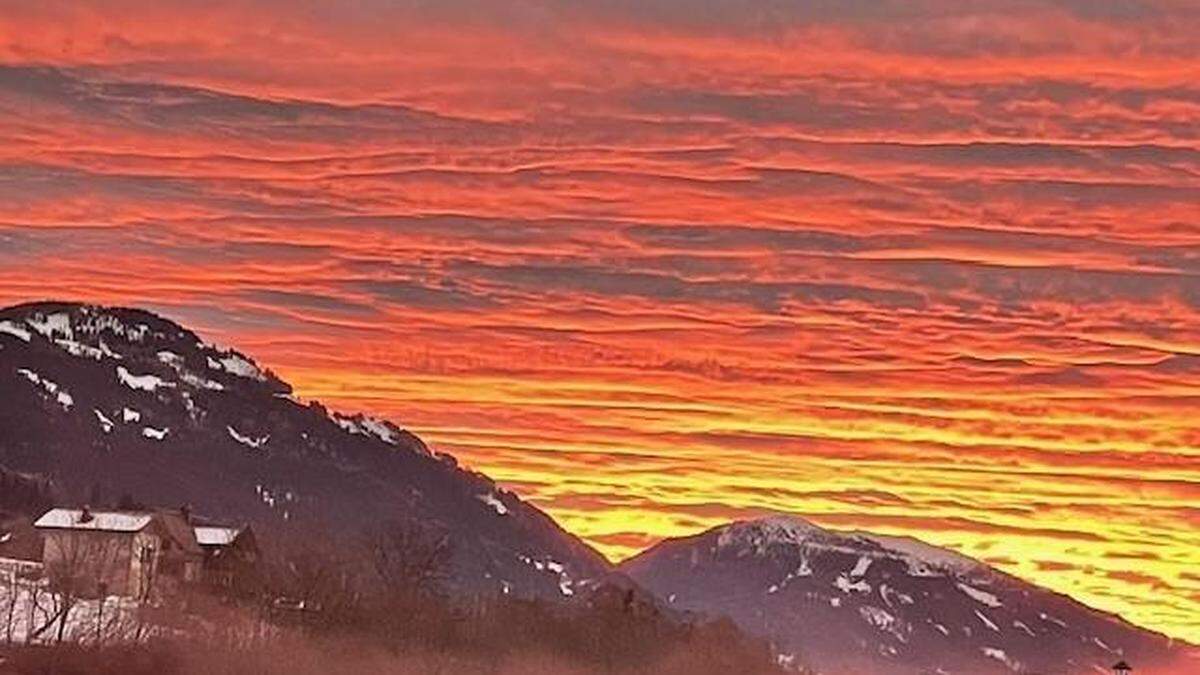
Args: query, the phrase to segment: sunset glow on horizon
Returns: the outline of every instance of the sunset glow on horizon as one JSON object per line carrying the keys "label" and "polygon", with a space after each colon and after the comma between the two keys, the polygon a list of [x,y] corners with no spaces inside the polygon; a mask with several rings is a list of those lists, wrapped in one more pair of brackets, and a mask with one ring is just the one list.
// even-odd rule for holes
{"label": "sunset glow on horizon", "polygon": [[530,500],[615,561],[661,539],[772,511],[800,514],[823,526],[915,536],[962,552],[1155,630],[1200,644],[1200,40],[1200,4],[1177,0],[769,1],[753,12],[733,0],[582,3],[366,0],[344,3],[232,0],[214,3],[0,2],[0,305],[54,298],[149,308],[252,356],[295,386],[299,397],[388,417]]}

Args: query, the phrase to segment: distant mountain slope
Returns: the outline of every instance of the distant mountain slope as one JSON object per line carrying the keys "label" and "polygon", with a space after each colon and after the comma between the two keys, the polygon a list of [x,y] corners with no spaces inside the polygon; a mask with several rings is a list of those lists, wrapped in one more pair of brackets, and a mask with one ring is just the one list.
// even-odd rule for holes
{"label": "distant mountain slope", "polygon": [[371,530],[395,519],[417,519],[446,529],[454,547],[454,580],[460,587],[542,597],[564,597],[580,580],[603,574],[609,565],[593,550],[557,526],[551,519],[482,475],[459,468],[451,457],[432,452],[420,439],[388,422],[360,416],[344,416],[292,399],[290,386],[243,354],[203,343],[192,331],[145,311],[45,302],[0,309],[0,466],[50,477],[59,493],[74,501],[115,500],[126,494],[149,504],[188,505],[210,516],[250,521],[264,529],[333,534],[343,546],[362,541]]}
{"label": "distant mountain slope", "polygon": [[1064,597],[1007,575],[969,558],[912,539],[827,531],[798,518],[782,516],[728,525],[691,537],[665,541],[620,566],[625,573],[678,609],[727,615],[748,632],[771,639],[784,657],[792,655],[823,673],[863,675],[877,673],[914,675],[929,673],[977,675],[1013,672],[1055,674],[1105,673],[1120,658],[1145,667],[1183,658],[1185,646]]}

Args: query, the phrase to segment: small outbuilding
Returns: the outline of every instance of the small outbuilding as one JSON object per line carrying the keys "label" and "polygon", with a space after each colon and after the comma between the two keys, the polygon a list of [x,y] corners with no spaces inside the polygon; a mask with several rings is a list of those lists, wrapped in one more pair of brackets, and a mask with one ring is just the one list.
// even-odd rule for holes
{"label": "small outbuilding", "polygon": [[211,586],[228,590],[243,590],[244,584],[253,580],[259,554],[258,546],[253,532],[249,526],[244,525],[238,526],[207,524],[197,524],[193,526],[194,537],[204,554],[203,563],[203,574],[205,582]]}

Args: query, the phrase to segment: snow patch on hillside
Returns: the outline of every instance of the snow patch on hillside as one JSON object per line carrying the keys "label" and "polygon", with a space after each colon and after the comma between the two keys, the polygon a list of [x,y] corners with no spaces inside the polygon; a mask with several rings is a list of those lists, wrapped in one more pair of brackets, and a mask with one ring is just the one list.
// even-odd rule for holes
{"label": "snow patch on hillside", "polygon": [[22,368],[16,371],[32,383],[42,388],[46,393],[50,397],[54,400],[62,407],[64,411],[69,411],[74,404],[74,399],[67,391],[51,380],[43,378],[38,374],[28,369]]}
{"label": "snow patch on hillside", "polygon": [[891,635],[903,643],[908,643],[908,634],[911,630],[908,625],[884,609],[873,606],[867,605],[859,608],[859,615],[865,622]]}
{"label": "snow patch on hillside", "polygon": [[558,584],[560,593],[564,596],[573,596],[575,593],[574,582],[567,572],[565,565],[551,558],[538,559],[528,556],[519,555],[518,559],[540,572],[544,571],[558,576]]}
{"label": "snow patch on hillside", "polygon": [[391,445],[400,445],[401,439],[401,430],[389,422],[360,414],[348,416],[337,413],[332,413],[330,419],[343,429],[352,434],[373,437]]}
{"label": "snow patch on hillside", "polygon": [[31,338],[30,331],[9,320],[0,321],[0,334],[7,334],[15,337],[25,342],[29,342]]}
{"label": "snow patch on hillside", "polygon": [[54,343],[68,353],[75,357],[86,358],[99,361],[106,357],[121,360],[121,356],[111,351],[103,341],[100,342],[100,347],[95,347],[69,339],[60,338],[54,340]]}
{"label": "snow patch on hillside", "polygon": [[217,359],[208,356],[207,362],[209,367],[214,370],[220,370],[236,376],[265,382],[266,377],[256,364],[248,359],[234,352],[225,352]]}
{"label": "snow patch on hillside", "polygon": [[144,391],[153,393],[160,388],[170,388],[176,385],[173,383],[167,382],[152,374],[140,375],[134,375],[123,366],[117,366],[116,370],[118,379],[123,384],[131,389]]}
{"label": "snow patch on hillside", "polygon": [[800,545],[816,535],[827,535],[826,531],[800,518],[779,515],[751,521],[737,522],[723,528],[718,535],[717,546],[723,549],[734,548],[752,552],[760,556],[770,547],[780,545]]}
{"label": "snow patch on hillside", "polygon": [[225,389],[224,384],[191,372],[186,367],[186,361],[182,356],[166,350],[157,352],[157,359],[174,370],[182,382],[196,388],[205,389],[213,391],[221,391]]}
{"label": "snow patch on hillside", "polygon": [[811,576],[813,571],[807,558],[802,558],[800,565],[777,583],[771,586],[767,590],[768,594],[774,594],[786,587],[791,582],[797,579]]}
{"label": "snow patch on hillside", "polygon": [[47,339],[53,339],[56,334],[68,339],[73,339],[74,335],[71,323],[70,315],[64,312],[47,315],[36,314],[26,319],[26,324]]}
{"label": "snow patch on hillside", "polygon": [[493,493],[487,493],[485,494],[477,495],[477,499],[478,499],[493,509],[498,515],[503,516],[508,515],[509,512],[507,506]]}
{"label": "snow patch on hillside", "polygon": [[855,593],[870,593],[872,589],[870,585],[864,580],[860,580],[853,582],[844,574],[840,574],[834,582],[834,586],[846,594]]}
{"label": "snow patch on hillside", "polygon": [[982,612],[978,610],[974,610],[974,612],[977,617],[986,627],[995,632],[1000,632],[1000,628]]}
{"label": "snow patch on hillside", "polygon": [[964,594],[976,601],[987,606],[995,608],[1003,606],[1003,603],[994,595],[985,591],[978,589],[963,583],[958,583],[957,586]]}
{"label": "snow patch on hillside", "polygon": [[1000,661],[1013,670],[1018,670],[1018,665],[1010,659],[1006,652],[1002,649],[991,647],[984,647],[981,651],[987,657]]}
{"label": "snow patch on hillside", "polygon": [[94,409],[93,411],[99,422],[104,433],[110,433],[115,426],[113,421],[106,416],[98,409]]}
{"label": "snow patch on hillside", "polygon": [[906,562],[911,576],[920,577],[943,576],[946,572],[964,573],[981,568],[979,562],[953,551],[928,544],[910,537],[879,535],[855,531],[854,536],[874,543]]}
{"label": "snow patch on hillside", "polygon": [[855,567],[850,571],[850,577],[852,578],[865,576],[873,561],[869,556],[860,556],[856,563]]}
{"label": "snow patch on hillside", "polygon": [[258,438],[251,438],[250,436],[239,433],[234,427],[227,425],[227,430],[231,438],[243,445],[251,449],[259,449],[265,446],[270,438],[270,433]]}
{"label": "snow patch on hillside", "polygon": [[143,428],[142,433],[143,437],[158,441],[164,440],[170,432],[169,428],[158,429],[148,426]]}

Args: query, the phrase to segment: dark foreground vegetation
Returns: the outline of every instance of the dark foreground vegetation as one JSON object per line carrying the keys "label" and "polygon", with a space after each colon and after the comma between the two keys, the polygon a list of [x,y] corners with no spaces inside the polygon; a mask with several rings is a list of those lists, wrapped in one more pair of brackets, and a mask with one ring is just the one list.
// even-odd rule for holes
{"label": "dark foreground vegetation", "polygon": [[171,637],[152,637],[140,643],[0,647],[0,675],[305,675],[395,674],[586,675],[633,673],[696,675],[778,673],[765,646],[749,641],[726,622],[692,625],[629,613],[617,607],[564,610],[535,602],[498,603],[472,616],[443,609],[407,607],[378,607],[380,614],[362,614],[352,622],[329,625],[290,626],[260,623],[240,609],[221,609],[208,617],[208,634],[200,630]]}
{"label": "dark foreground vegetation", "polygon": [[[624,577],[582,582],[568,595],[555,599],[520,599],[501,593],[451,588],[448,582],[452,546],[444,531],[411,521],[380,527],[371,537],[337,545],[314,545],[311,536],[277,540],[261,561],[229,588],[186,588],[160,593],[123,618],[136,627],[131,631],[90,630],[87,622],[67,640],[45,631],[38,640],[6,643],[0,631],[0,675],[176,675],[505,674],[617,675],[625,672],[698,675],[779,673],[768,644],[747,637],[730,622],[680,614],[664,606]],[[46,589],[83,607],[84,597],[62,592],[66,579],[86,573],[86,567],[71,574],[49,569]],[[59,617],[80,616],[70,603],[61,603],[66,612]]]}

